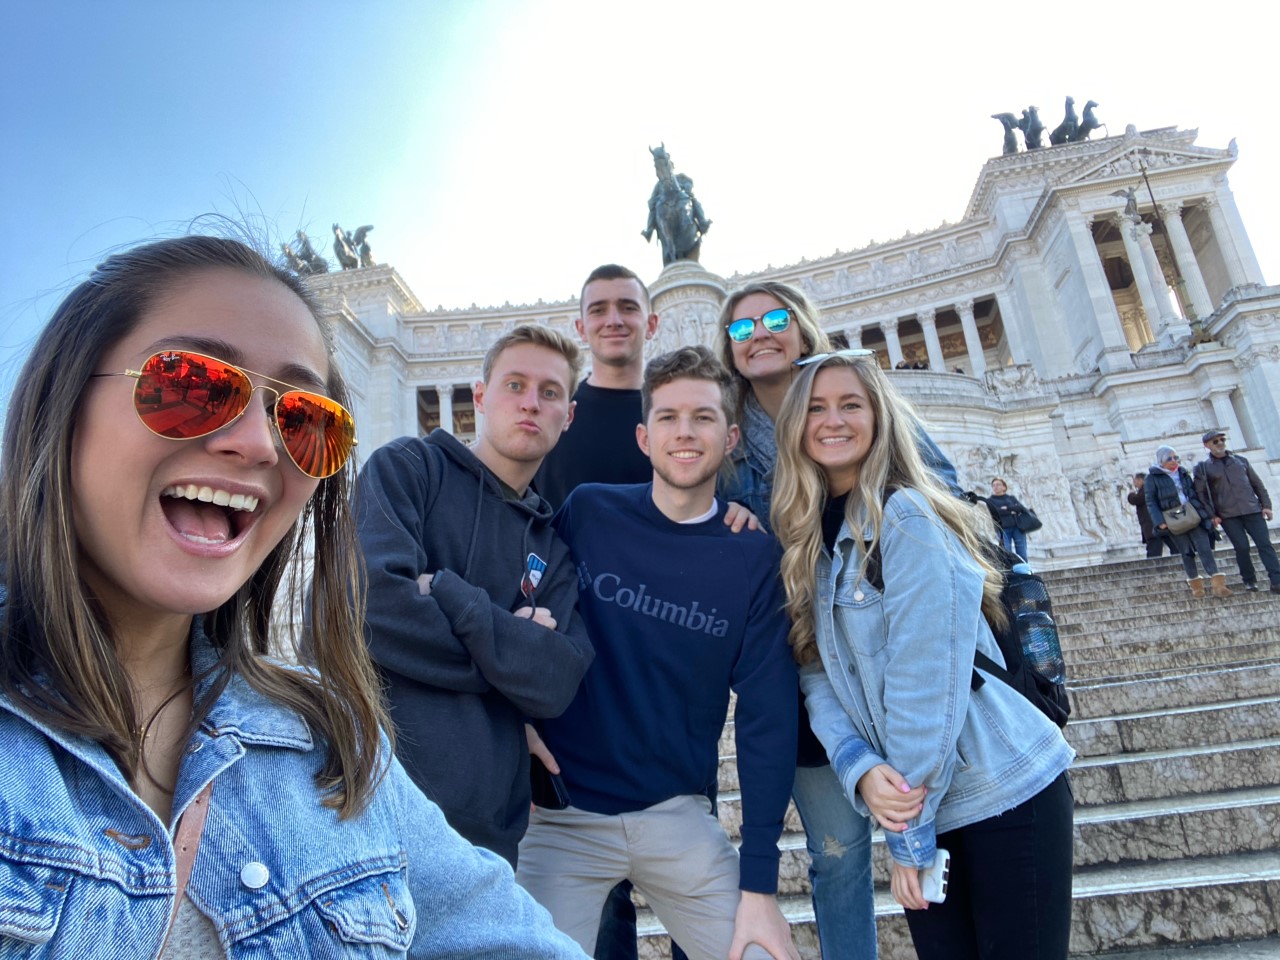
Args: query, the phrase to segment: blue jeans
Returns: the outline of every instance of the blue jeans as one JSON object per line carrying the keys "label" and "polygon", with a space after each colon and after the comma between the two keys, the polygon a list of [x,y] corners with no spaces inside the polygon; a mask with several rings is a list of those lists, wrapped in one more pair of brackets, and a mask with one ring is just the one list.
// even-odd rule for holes
{"label": "blue jeans", "polygon": [[830,765],[797,768],[792,795],[804,826],[812,865],[809,872],[821,949],[824,960],[875,960],[877,953],[873,882],[871,872],[871,822],[855,811]]}
{"label": "blue jeans", "polygon": [[1026,556],[1026,534],[1016,527],[1001,528],[1001,535],[1002,545],[1005,550],[1015,553],[1025,560]]}

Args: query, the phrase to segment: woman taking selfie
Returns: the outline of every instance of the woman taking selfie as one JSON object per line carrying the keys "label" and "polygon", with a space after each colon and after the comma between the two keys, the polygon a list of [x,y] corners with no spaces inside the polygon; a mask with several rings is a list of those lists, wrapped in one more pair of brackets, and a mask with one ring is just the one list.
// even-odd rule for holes
{"label": "woman taking selfie", "polygon": [[[2,576],[0,723],[0,953],[86,960],[123,957],[500,956],[581,957],[515,884],[505,863],[462,842],[391,757],[380,700],[361,639],[354,545],[348,502],[355,428],[318,314],[297,280],[234,240],[195,236],[149,244],[111,257],[65,298],[32,350],[12,395],[4,436],[0,505]],[[311,672],[269,658],[269,628],[292,620],[303,551],[313,560]]]}
{"label": "woman taking selfie", "polygon": [[[893,862],[891,892],[904,909],[921,960],[1065,960],[1070,926],[1072,850],[1072,800],[1065,773],[1074,755],[1058,728],[1023,696],[994,677],[974,677],[975,651],[1004,663],[984,614],[1001,617],[1000,578],[982,548],[988,519],[949,493],[924,464],[917,448],[918,421],[872,358],[836,354],[801,363],[778,416],[779,445],[772,522],[785,550],[782,569],[792,623],[791,640],[813,726],[851,803],[890,824],[873,784],[877,766],[887,763],[914,787],[925,786],[924,809],[903,832],[885,831]],[[923,899],[922,873],[937,860],[939,848],[950,852],[949,891],[941,904]]]}

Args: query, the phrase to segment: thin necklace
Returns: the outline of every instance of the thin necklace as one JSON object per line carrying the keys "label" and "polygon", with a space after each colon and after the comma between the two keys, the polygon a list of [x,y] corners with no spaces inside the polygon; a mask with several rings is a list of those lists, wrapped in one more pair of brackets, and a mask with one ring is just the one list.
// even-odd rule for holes
{"label": "thin necklace", "polygon": [[172,796],[176,787],[176,782],[171,786],[167,786],[159,782],[152,773],[148,764],[146,754],[147,741],[153,724],[164,710],[179,696],[185,691],[189,689],[189,678],[184,678],[182,683],[153,711],[148,719],[137,729],[136,734],[138,739],[140,766],[142,772],[152,785],[167,795]]}

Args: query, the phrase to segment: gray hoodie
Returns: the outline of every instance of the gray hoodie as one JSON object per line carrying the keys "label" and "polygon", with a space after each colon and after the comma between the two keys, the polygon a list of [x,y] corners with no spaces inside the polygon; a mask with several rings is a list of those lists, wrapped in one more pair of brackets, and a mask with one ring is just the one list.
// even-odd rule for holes
{"label": "gray hoodie", "polygon": [[[568,551],[551,528],[552,509],[531,489],[515,500],[466,446],[438,429],[425,439],[403,437],[375,451],[359,475],[355,502],[358,530],[368,572],[366,638],[386,689],[398,738],[397,753],[414,780],[442,809],[451,826],[470,841],[498,853],[514,865],[518,843],[526,828],[530,801],[529,756],[522,724],[526,718],[555,718],[568,707],[594,654],[576,610],[577,580]],[[548,607],[559,625],[554,632],[514,612],[532,606]],[[421,595],[416,578],[425,572],[434,575],[429,596]],[[547,566],[531,578],[539,560]]]}

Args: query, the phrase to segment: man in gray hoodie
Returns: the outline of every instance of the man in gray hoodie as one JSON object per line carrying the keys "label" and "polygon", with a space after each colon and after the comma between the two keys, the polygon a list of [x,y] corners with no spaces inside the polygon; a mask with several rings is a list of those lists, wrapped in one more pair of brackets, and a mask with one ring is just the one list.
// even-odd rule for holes
{"label": "man in gray hoodie", "polygon": [[385,685],[398,738],[397,753],[411,776],[465,838],[516,863],[517,845],[527,826],[530,802],[530,762],[523,721],[556,717],[570,704],[594,654],[576,609],[577,578],[566,548],[551,528],[552,509],[529,485],[540,463],[571,422],[580,351],[566,337],[546,327],[520,326],[495,342],[484,359],[483,381],[473,387],[476,410],[484,415],[474,447],[468,448],[442,429],[423,439],[405,436],[375,451],[359,475],[355,500],[359,539],[366,558],[368,581],[366,638]]}

